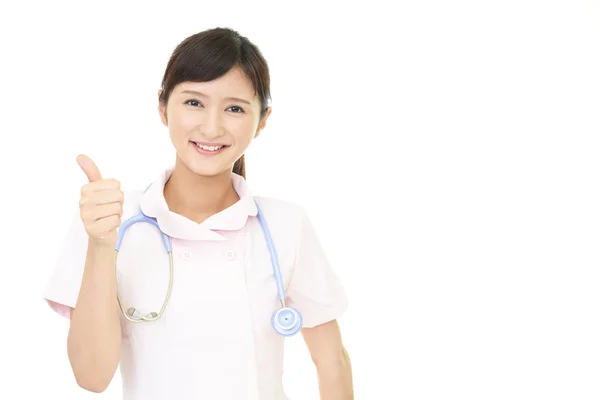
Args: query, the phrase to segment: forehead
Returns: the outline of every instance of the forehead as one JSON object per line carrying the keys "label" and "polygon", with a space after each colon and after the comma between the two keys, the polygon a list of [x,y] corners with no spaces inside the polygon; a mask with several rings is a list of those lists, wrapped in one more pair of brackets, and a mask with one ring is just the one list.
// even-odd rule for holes
{"label": "forehead", "polygon": [[256,100],[256,96],[254,88],[251,81],[247,77],[239,68],[235,67],[222,76],[212,81],[206,82],[182,82],[173,89],[173,94],[180,95],[185,91],[190,91],[199,92],[211,98],[239,98],[251,101]]}

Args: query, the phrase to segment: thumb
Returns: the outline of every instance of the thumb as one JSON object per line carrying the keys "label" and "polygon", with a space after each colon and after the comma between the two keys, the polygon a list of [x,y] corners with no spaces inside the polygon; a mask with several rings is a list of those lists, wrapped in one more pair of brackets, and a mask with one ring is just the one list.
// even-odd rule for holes
{"label": "thumb", "polygon": [[77,161],[79,165],[83,171],[86,175],[90,183],[102,179],[100,172],[96,165],[88,156],[82,154],[77,157]]}

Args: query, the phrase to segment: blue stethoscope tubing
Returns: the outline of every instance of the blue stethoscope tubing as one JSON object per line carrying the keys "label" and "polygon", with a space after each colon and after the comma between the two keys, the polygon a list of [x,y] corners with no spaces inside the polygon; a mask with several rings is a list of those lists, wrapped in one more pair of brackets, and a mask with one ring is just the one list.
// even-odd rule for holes
{"label": "blue stethoscope tubing", "polygon": [[[281,307],[274,312],[271,319],[271,323],[274,330],[279,334],[283,336],[292,336],[298,333],[302,327],[303,319],[300,313],[295,309],[286,305],[285,293],[283,281],[280,270],[279,262],[271,234],[266,220],[259,205],[255,200],[256,207],[258,212],[257,215],[268,249],[276,283],[278,295]],[[126,312],[123,305],[117,288],[117,297],[122,312],[126,319],[132,322],[149,322],[154,321],[160,318],[166,309],[170,296],[173,279],[173,261],[171,240],[169,236],[162,232],[156,219],[145,215],[141,210],[138,214],[125,221],[121,226],[118,232],[118,236],[115,248],[115,268],[118,253],[121,247],[126,230],[135,223],[145,222],[150,224],[157,228],[161,234],[163,243],[169,258],[170,276],[168,290],[162,308],[158,313],[154,312],[146,315],[135,316],[139,314],[135,308],[129,308]]]}

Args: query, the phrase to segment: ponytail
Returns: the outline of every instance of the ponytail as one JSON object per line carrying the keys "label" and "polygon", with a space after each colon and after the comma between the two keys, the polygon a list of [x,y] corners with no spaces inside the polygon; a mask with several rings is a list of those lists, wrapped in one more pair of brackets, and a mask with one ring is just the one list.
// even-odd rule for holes
{"label": "ponytail", "polygon": [[233,173],[235,173],[241,176],[245,179],[246,179],[245,163],[244,153],[234,164],[233,169]]}

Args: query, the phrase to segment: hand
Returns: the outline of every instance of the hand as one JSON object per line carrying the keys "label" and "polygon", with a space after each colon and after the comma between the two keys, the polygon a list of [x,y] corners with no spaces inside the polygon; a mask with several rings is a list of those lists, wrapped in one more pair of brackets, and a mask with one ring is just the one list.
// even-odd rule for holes
{"label": "hand", "polygon": [[89,183],[85,184],[81,189],[80,210],[80,215],[89,238],[96,244],[104,246],[115,246],[117,239],[117,229],[121,224],[121,220],[123,209],[124,194],[121,190],[119,181],[112,179],[103,179],[95,163],[88,157],[84,155],[78,155],[77,161],[81,168],[88,178]]}

